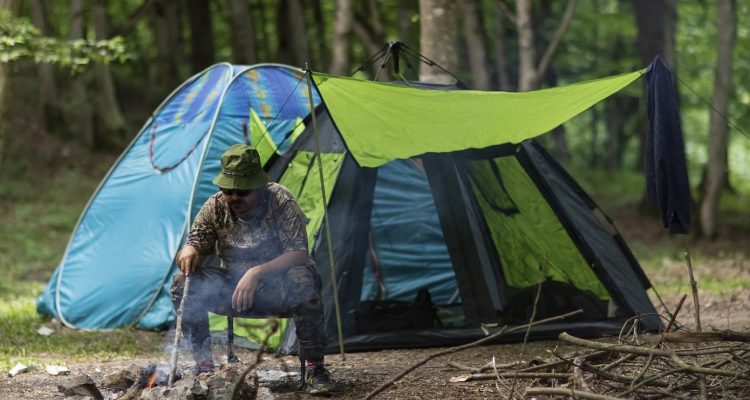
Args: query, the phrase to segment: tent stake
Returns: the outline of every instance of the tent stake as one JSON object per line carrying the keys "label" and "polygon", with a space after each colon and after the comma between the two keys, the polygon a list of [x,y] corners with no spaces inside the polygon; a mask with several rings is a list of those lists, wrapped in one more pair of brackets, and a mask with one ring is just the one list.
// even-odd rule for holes
{"label": "tent stake", "polygon": [[341,361],[346,361],[343,341],[342,324],[340,314],[340,308],[338,296],[338,289],[336,280],[333,248],[331,239],[330,224],[327,209],[326,189],[324,183],[324,175],[320,150],[320,146],[315,113],[315,108],[312,96],[312,80],[311,71],[306,68],[308,95],[312,119],[314,140],[315,140],[317,162],[321,188],[321,193],[324,210],[324,217],[327,247],[329,258],[329,262],[334,301]]}

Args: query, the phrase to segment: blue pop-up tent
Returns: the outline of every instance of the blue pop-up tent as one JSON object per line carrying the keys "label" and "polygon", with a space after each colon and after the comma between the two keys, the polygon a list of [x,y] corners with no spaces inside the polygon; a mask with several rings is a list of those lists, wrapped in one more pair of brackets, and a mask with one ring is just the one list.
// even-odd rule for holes
{"label": "blue pop-up tent", "polygon": [[[280,65],[233,66],[225,63],[215,65],[192,77],[172,93],[155,111],[103,180],[81,215],[60,263],[38,301],[38,312],[59,318],[68,326],[85,329],[102,329],[133,325],[149,329],[164,327],[174,320],[168,291],[174,269],[174,258],[185,237],[191,221],[203,203],[217,189],[211,182],[219,170],[220,154],[233,143],[251,143],[251,135],[264,134],[276,144],[284,146],[285,137],[310,111],[307,89],[303,83],[304,74],[299,70]],[[263,127],[263,132],[251,132],[251,126]],[[314,103],[319,103],[319,97],[314,95]]]}

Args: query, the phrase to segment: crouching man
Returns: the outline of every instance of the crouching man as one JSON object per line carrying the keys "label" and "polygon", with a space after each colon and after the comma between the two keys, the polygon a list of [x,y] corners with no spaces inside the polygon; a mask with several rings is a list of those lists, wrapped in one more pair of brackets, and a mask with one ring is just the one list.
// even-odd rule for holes
{"label": "crouching man", "polygon": [[[186,276],[190,276],[191,281],[183,312],[183,330],[189,342],[199,373],[214,369],[207,312],[236,316],[291,315],[295,323],[301,359],[307,359],[306,380],[307,390],[312,393],[326,393],[334,390],[334,380],[324,366],[324,353],[325,339],[320,278],[309,258],[304,215],[288,190],[277,183],[272,183],[262,169],[257,151],[248,145],[237,144],[230,147],[221,157],[221,171],[212,182],[221,189],[206,201],[194,221],[185,246],[179,252],[177,262],[181,272],[176,275],[171,290],[173,304],[177,310],[181,300]],[[201,266],[203,259],[214,252],[222,262],[220,267]]]}

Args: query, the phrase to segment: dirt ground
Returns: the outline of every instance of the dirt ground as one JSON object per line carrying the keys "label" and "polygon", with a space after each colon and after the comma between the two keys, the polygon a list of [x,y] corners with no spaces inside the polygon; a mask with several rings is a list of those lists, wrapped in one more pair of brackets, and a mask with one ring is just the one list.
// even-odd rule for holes
{"label": "dirt ground", "polygon": [[[418,368],[376,398],[409,400],[428,399],[455,399],[469,400],[506,398],[507,394],[500,395],[494,381],[472,382],[450,382],[451,378],[466,373],[448,364],[454,362],[475,367],[485,365],[495,357],[497,364],[508,363],[519,360],[522,344],[480,346],[437,358]],[[371,391],[397,374],[408,366],[439,349],[420,349],[416,350],[394,350],[347,354],[345,362],[336,354],[326,358],[329,368],[337,380],[340,389],[334,398],[347,399],[363,398]],[[44,370],[36,369],[12,378],[4,374],[0,378],[0,399],[32,399],[37,400],[66,398],[58,391],[58,385],[74,377],[86,374],[90,376],[98,383],[108,374],[126,369],[133,364],[145,367],[150,363],[168,363],[168,354],[158,359],[105,359],[68,365],[71,371],[69,376],[50,376]],[[705,295],[701,296],[703,325],[710,329],[750,330],[750,291],[744,290],[727,296]],[[262,383],[261,399],[307,399],[313,397],[294,389],[292,384],[278,377],[268,376],[285,371],[298,371],[297,357],[266,355],[260,367],[261,375],[272,380]],[[538,341],[529,343],[525,350],[524,360],[534,357],[550,358],[549,352],[557,346],[562,352],[571,351],[572,347],[553,341]],[[686,304],[679,319],[687,328],[692,328],[693,320],[691,308]],[[239,349],[239,357],[248,365],[254,360],[255,352]],[[114,399],[123,394],[102,390],[106,399]],[[672,310],[680,296],[664,299]],[[189,355],[184,353],[181,358],[187,367]],[[518,382],[521,390],[531,382]],[[166,335],[163,333],[144,332],[144,335]],[[219,354],[222,350],[218,347],[214,353]]]}

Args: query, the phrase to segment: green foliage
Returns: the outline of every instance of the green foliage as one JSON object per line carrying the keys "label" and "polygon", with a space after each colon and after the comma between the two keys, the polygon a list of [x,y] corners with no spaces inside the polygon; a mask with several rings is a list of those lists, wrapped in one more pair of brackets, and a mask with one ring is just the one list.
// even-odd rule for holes
{"label": "green foliage", "polygon": [[78,71],[92,62],[108,63],[113,62],[124,62],[131,57],[126,48],[125,41],[120,37],[104,40],[92,40],[88,39],[66,40],[42,36],[38,29],[26,20],[12,17],[6,9],[0,9],[0,64],[25,59],[30,59],[37,63],[49,63],[58,65],[68,68],[73,71]]}

